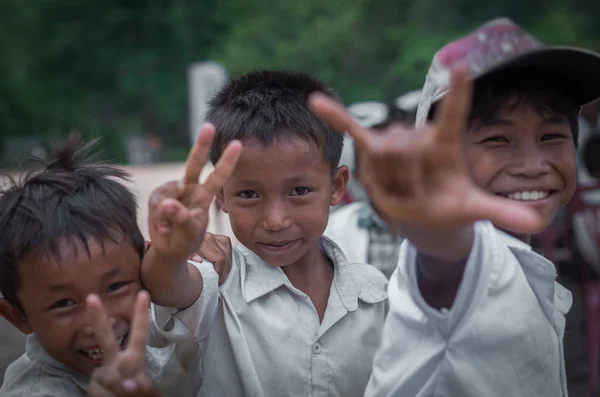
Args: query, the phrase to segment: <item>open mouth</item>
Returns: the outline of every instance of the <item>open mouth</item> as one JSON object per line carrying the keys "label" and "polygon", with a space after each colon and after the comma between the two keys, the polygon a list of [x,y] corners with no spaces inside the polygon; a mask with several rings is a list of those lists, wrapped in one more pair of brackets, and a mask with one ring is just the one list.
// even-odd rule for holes
{"label": "open mouth", "polygon": [[[94,361],[99,362],[103,361],[103,352],[99,347],[95,347],[90,349],[82,349],[78,351],[88,358]],[[120,350],[124,350],[126,346],[128,334],[123,336],[117,340],[117,344]]]}
{"label": "open mouth", "polygon": [[556,190],[532,190],[530,191],[519,191],[507,194],[503,193],[498,194],[502,196],[513,200],[520,201],[536,201],[543,200],[551,196],[557,192]]}

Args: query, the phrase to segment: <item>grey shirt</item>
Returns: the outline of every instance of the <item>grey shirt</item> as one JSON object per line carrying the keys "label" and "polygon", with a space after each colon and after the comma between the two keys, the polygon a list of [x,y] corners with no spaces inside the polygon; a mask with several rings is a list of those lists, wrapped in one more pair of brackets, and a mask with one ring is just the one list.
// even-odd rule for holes
{"label": "grey shirt", "polygon": [[[87,387],[90,377],[64,364],[50,356],[39,343],[34,334],[28,336],[26,343],[26,352],[7,368],[2,386],[0,388],[0,397],[61,397],[86,396]],[[149,374],[155,381],[159,380],[162,374],[162,369],[172,355],[174,346],[168,346],[164,348],[154,348],[148,347],[146,352]],[[159,337],[151,327],[149,331],[150,343],[156,343],[154,338]]]}

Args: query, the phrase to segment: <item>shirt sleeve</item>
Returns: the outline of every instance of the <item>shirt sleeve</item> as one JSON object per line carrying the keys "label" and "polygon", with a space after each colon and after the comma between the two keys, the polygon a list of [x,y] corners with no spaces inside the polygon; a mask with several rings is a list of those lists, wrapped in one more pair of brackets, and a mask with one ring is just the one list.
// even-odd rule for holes
{"label": "shirt sleeve", "polygon": [[200,263],[188,261],[199,270],[202,276],[203,284],[202,292],[198,299],[189,307],[182,310],[159,306],[151,304],[151,326],[164,338],[167,343],[180,343],[188,341],[192,339],[199,341],[205,338],[209,331],[215,316],[219,302],[218,276],[211,263],[204,261]]}

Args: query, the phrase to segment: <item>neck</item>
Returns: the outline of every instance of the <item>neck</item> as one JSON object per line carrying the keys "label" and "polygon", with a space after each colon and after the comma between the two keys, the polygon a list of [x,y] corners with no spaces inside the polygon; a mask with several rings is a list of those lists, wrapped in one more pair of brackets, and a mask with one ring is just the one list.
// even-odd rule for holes
{"label": "neck", "polygon": [[319,241],[317,241],[314,248],[310,250],[301,258],[295,263],[281,267],[282,271],[286,274],[292,285],[296,288],[310,296],[313,289],[321,289],[324,283],[330,286],[333,278],[333,266],[328,258],[322,253]]}

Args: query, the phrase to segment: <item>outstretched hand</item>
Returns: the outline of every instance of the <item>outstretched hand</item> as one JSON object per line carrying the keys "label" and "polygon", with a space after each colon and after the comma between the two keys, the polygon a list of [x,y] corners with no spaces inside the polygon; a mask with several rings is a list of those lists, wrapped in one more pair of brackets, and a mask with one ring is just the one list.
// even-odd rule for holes
{"label": "outstretched hand", "polygon": [[135,305],[132,323],[126,348],[121,351],[118,345],[112,328],[101,301],[98,296],[92,295],[87,298],[87,310],[97,342],[102,352],[103,358],[103,364],[92,373],[87,393],[88,397],[116,397],[120,396],[143,397],[160,397],[161,394],[147,374],[146,353],[146,347],[148,331],[148,318],[149,294],[143,291],[138,294]]}
{"label": "outstretched hand", "polygon": [[514,201],[487,192],[475,185],[468,173],[461,154],[462,138],[467,129],[472,93],[472,88],[465,69],[459,68],[452,72],[450,90],[442,102],[434,123],[412,128],[398,127],[385,134],[373,133],[359,126],[340,104],[321,94],[313,94],[309,100],[313,111],[339,131],[346,131],[354,138],[361,166],[362,180],[373,204],[382,217],[391,223],[415,225],[434,228],[449,228],[462,226],[477,220],[490,220],[498,227],[525,234],[536,232],[542,227],[543,221],[534,210]]}
{"label": "outstretched hand", "polygon": [[184,261],[200,249],[208,223],[209,208],[216,194],[230,176],[234,169],[241,154],[242,148],[241,142],[234,140],[226,147],[213,171],[204,183],[200,183],[200,175],[203,167],[206,163],[208,155],[215,132],[214,126],[205,123],[188,157],[183,180],[170,182],[160,187],[154,191],[150,199],[149,218],[149,231],[153,248],[159,254],[166,258],[174,260]]}

